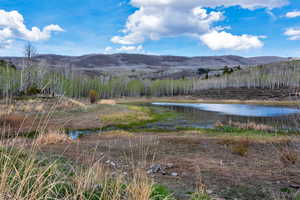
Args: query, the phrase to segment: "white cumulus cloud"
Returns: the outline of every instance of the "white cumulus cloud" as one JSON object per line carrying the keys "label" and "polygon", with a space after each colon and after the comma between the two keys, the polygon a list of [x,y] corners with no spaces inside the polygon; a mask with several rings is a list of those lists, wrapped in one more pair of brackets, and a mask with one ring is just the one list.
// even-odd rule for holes
{"label": "white cumulus cloud", "polygon": [[[245,35],[237,36],[224,32],[219,32],[225,29],[225,27],[216,26],[215,23],[222,21],[225,17],[223,12],[217,11],[208,11],[208,8],[239,6],[242,8],[253,10],[259,8],[265,8],[269,11],[275,8],[281,7],[289,3],[288,0],[208,0],[131,0],[131,5],[139,9],[128,17],[125,27],[122,31],[124,35],[119,35],[112,37],[111,41],[116,44],[127,45],[132,45],[141,44],[148,40],[158,40],[164,37],[190,36],[198,38],[206,38],[215,34],[236,40],[234,42],[235,44],[238,40],[240,45],[231,45],[232,49],[239,50],[257,47],[263,45],[258,36]],[[213,47],[204,42],[209,48]],[[245,46],[240,44],[245,42]],[[246,42],[248,39],[250,42]]]}
{"label": "white cumulus cloud", "polygon": [[114,43],[125,45],[131,45],[135,44],[142,43],[147,39],[154,40],[158,40],[162,37],[170,37],[182,35],[190,35],[204,33],[210,30],[211,25],[215,22],[219,21],[223,19],[223,14],[220,12],[215,12],[213,11],[208,13],[206,10],[200,7],[197,7],[185,9],[173,7],[153,7],[142,7],[137,11],[129,17],[124,30],[125,36],[117,36],[113,37],[111,41]]}
{"label": "white cumulus cloud", "polygon": [[41,29],[37,27],[33,27],[29,30],[24,23],[24,19],[22,15],[17,11],[10,11],[0,10],[0,48],[7,47],[16,39],[20,39],[24,40],[33,41],[47,40],[51,38],[52,32],[59,32],[64,31],[59,25],[55,25],[53,24],[46,26],[41,30]]}
{"label": "white cumulus cloud", "polygon": [[287,13],[286,12],[286,17],[289,18],[291,18],[300,17],[300,11],[292,11]]}
{"label": "white cumulus cloud", "polygon": [[201,41],[213,50],[220,50],[224,49],[237,50],[245,50],[253,48],[259,48],[263,46],[263,42],[259,39],[262,38],[258,36],[246,35],[247,34],[241,35],[233,35],[224,31],[220,32],[217,31],[213,31],[200,36]]}
{"label": "white cumulus cloud", "polygon": [[283,33],[290,38],[287,39],[292,40],[300,40],[300,28],[290,28],[288,29]]}
{"label": "white cumulus cloud", "polygon": [[108,54],[115,53],[144,53],[144,49],[143,45],[133,46],[129,46],[123,45],[125,46],[122,46],[118,48],[114,48],[110,46],[109,46],[104,49],[104,53]]}

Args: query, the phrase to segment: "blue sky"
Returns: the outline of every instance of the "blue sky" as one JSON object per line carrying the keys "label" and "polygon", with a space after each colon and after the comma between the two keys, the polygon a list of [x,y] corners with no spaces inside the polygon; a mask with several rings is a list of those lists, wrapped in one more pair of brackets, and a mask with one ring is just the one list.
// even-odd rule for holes
{"label": "blue sky", "polygon": [[26,0],[0,0],[0,56],[21,56],[23,46],[25,41],[31,41],[38,49],[39,53],[46,54],[80,55],[94,53],[141,53],[167,55],[199,56],[233,54],[244,56],[261,56],[268,55],[300,57],[300,0],[239,0],[235,1],[219,0],[104,0]]}

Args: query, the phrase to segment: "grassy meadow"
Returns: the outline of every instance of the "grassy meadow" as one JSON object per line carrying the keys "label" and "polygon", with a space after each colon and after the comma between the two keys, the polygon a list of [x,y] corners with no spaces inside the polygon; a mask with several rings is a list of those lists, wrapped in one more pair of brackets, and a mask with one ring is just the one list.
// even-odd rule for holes
{"label": "grassy meadow", "polygon": [[[275,99],[271,97],[267,99],[233,99],[222,100],[200,98],[196,95],[203,90],[229,88],[257,89],[262,88],[269,90],[287,88],[295,89],[299,87],[299,62],[287,62],[275,65],[260,66],[212,77],[170,80],[138,80],[127,77],[90,77],[70,72],[55,72],[46,70],[39,66],[33,66],[19,71],[12,65],[3,61],[0,65],[0,131],[1,135],[0,146],[0,199],[25,200],[57,200],[61,199],[88,200],[251,200],[300,200],[300,135],[298,131],[284,132],[268,125],[249,122],[216,122],[213,128],[194,128],[176,125],[181,113],[164,108],[148,106],[152,101],[172,102],[246,104],[298,106],[297,94],[293,94],[293,98]],[[150,124],[169,122],[173,123],[172,129],[162,126],[150,126]],[[71,137],[71,133],[75,133],[76,137]]]}
{"label": "grassy meadow", "polygon": [[[29,99],[16,99],[8,104],[4,99],[1,104],[2,108],[0,127],[2,135],[1,144],[0,161],[2,167],[0,173],[0,193],[4,199],[101,199],[105,200],[116,199],[144,200],[179,199],[191,199],[195,200],[212,199],[299,199],[297,188],[299,181],[299,147],[300,141],[297,133],[286,134],[274,132],[267,126],[256,124],[225,124],[219,123],[212,129],[202,129],[179,127],[175,130],[168,130],[142,127],[148,123],[166,120],[175,120],[178,113],[161,109],[154,109],[142,106],[129,99],[104,101],[91,104],[87,99],[77,100],[63,97],[46,99],[37,97]],[[92,134],[82,135],[76,139],[72,139],[66,134],[66,130],[91,130]]]}

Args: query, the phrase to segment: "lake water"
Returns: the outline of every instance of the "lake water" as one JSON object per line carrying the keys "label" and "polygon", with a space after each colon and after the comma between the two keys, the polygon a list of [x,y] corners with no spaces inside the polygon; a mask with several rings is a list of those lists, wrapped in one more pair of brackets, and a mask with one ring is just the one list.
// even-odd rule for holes
{"label": "lake water", "polygon": [[[161,106],[177,112],[181,113],[182,118],[177,120],[176,125],[180,126],[202,128],[212,128],[217,121],[226,122],[231,121],[244,123],[249,122],[254,122],[260,124],[264,124],[272,126],[276,128],[283,129],[299,129],[298,124],[300,124],[300,109],[281,106],[249,105],[251,104],[227,104],[193,103],[174,103],[156,102],[151,104],[154,106]],[[166,122],[165,124],[161,124],[159,125],[167,127],[170,122]]]}
{"label": "lake water", "polygon": [[[287,107],[277,106],[252,105],[246,104],[220,104],[198,103],[200,104],[192,103],[173,103],[155,102],[155,103],[144,105],[142,106],[158,107],[162,107],[165,109],[160,109],[155,112],[165,112],[169,110],[175,111],[179,113],[175,119],[169,119],[157,122],[147,124],[141,127],[136,128],[154,128],[168,130],[176,130],[176,127],[207,128],[213,128],[216,122],[221,122],[225,123],[230,121],[243,123],[254,122],[258,124],[262,124],[269,125],[277,129],[292,130],[300,130],[300,109]],[[101,130],[74,130],[66,132],[71,138],[76,139],[82,135],[91,134],[101,132]]]}
{"label": "lake water", "polygon": [[250,117],[272,117],[288,115],[300,113],[300,109],[281,107],[265,106],[259,105],[237,104],[209,104],[205,103],[201,104],[183,103],[162,103],[156,102],[158,103],[152,103],[152,105],[174,107],[185,107],[192,108],[198,110],[215,112],[220,114],[229,115],[243,116]]}

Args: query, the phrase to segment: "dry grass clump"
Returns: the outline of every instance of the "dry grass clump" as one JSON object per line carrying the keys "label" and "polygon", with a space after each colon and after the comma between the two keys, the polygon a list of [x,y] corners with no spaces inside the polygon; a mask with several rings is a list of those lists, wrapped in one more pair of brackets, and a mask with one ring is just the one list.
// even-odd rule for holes
{"label": "dry grass clump", "polygon": [[63,98],[63,100],[60,105],[57,106],[60,107],[70,107],[74,105],[84,108],[87,106],[87,105],[77,100],[69,98]]}
{"label": "dry grass clump", "polygon": [[289,137],[285,137],[287,138],[280,139],[276,142],[274,142],[272,143],[278,155],[280,160],[285,166],[292,165],[296,164],[296,163],[299,159],[299,151],[298,153],[296,144],[294,144],[292,139]]}
{"label": "dry grass clump", "polygon": [[246,156],[249,150],[249,144],[247,143],[242,143],[234,145],[232,147],[232,153],[235,154],[242,156]]}
{"label": "dry grass clump", "polygon": [[24,149],[4,148],[0,148],[0,162],[1,166],[0,175],[0,198],[3,199],[19,200],[66,199],[91,200],[97,199],[110,200],[150,200],[153,189],[153,182],[141,171],[135,171],[133,177],[126,179],[121,175],[111,173],[109,169],[97,162],[88,168],[83,168],[79,166],[73,166],[65,160],[52,161],[43,156],[43,160],[39,160],[34,148],[28,151]]}
{"label": "dry grass clump", "polygon": [[41,145],[59,144],[69,144],[73,142],[73,140],[68,136],[66,134],[59,130],[54,130],[50,131],[46,132],[48,133],[40,134],[36,140],[36,144]]}
{"label": "dry grass clump", "polygon": [[253,122],[242,123],[238,122],[234,122],[230,120],[229,122],[225,123],[223,123],[219,121],[215,123],[215,127],[221,127],[228,126],[235,127],[240,129],[251,130],[263,131],[270,132],[274,131],[274,128],[272,126],[261,124],[257,124]]}
{"label": "dry grass clump", "polygon": [[249,138],[231,138],[227,137],[218,142],[218,144],[229,146],[230,146],[232,153],[238,155],[242,156],[246,156],[249,150],[250,144],[251,142]]}
{"label": "dry grass clump", "polygon": [[40,112],[46,111],[45,110],[45,105],[43,104],[39,104],[35,106],[35,111]]}
{"label": "dry grass clump", "polygon": [[284,165],[289,165],[293,164],[292,165],[296,164],[296,163],[298,160],[298,154],[292,147],[286,146],[282,148],[279,151],[280,159]]}
{"label": "dry grass clump", "polygon": [[15,107],[14,105],[8,105],[4,104],[6,105],[0,105],[0,118],[5,115],[8,115],[14,112],[16,108]]}
{"label": "dry grass clump", "polygon": [[154,184],[152,180],[149,179],[144,171],[140,170],[136,170],[133,176],[133,178],[127,188],[128,198],[130,200],[150,200],[151,198],[152,191],[153,185]]}
{"label": "dry grass clump", "polygon": [[99,100],[98,104],[102,104],[111,105],[115,105],[116,103],[116,101],[112,99],[105,99],[100,101]]}

